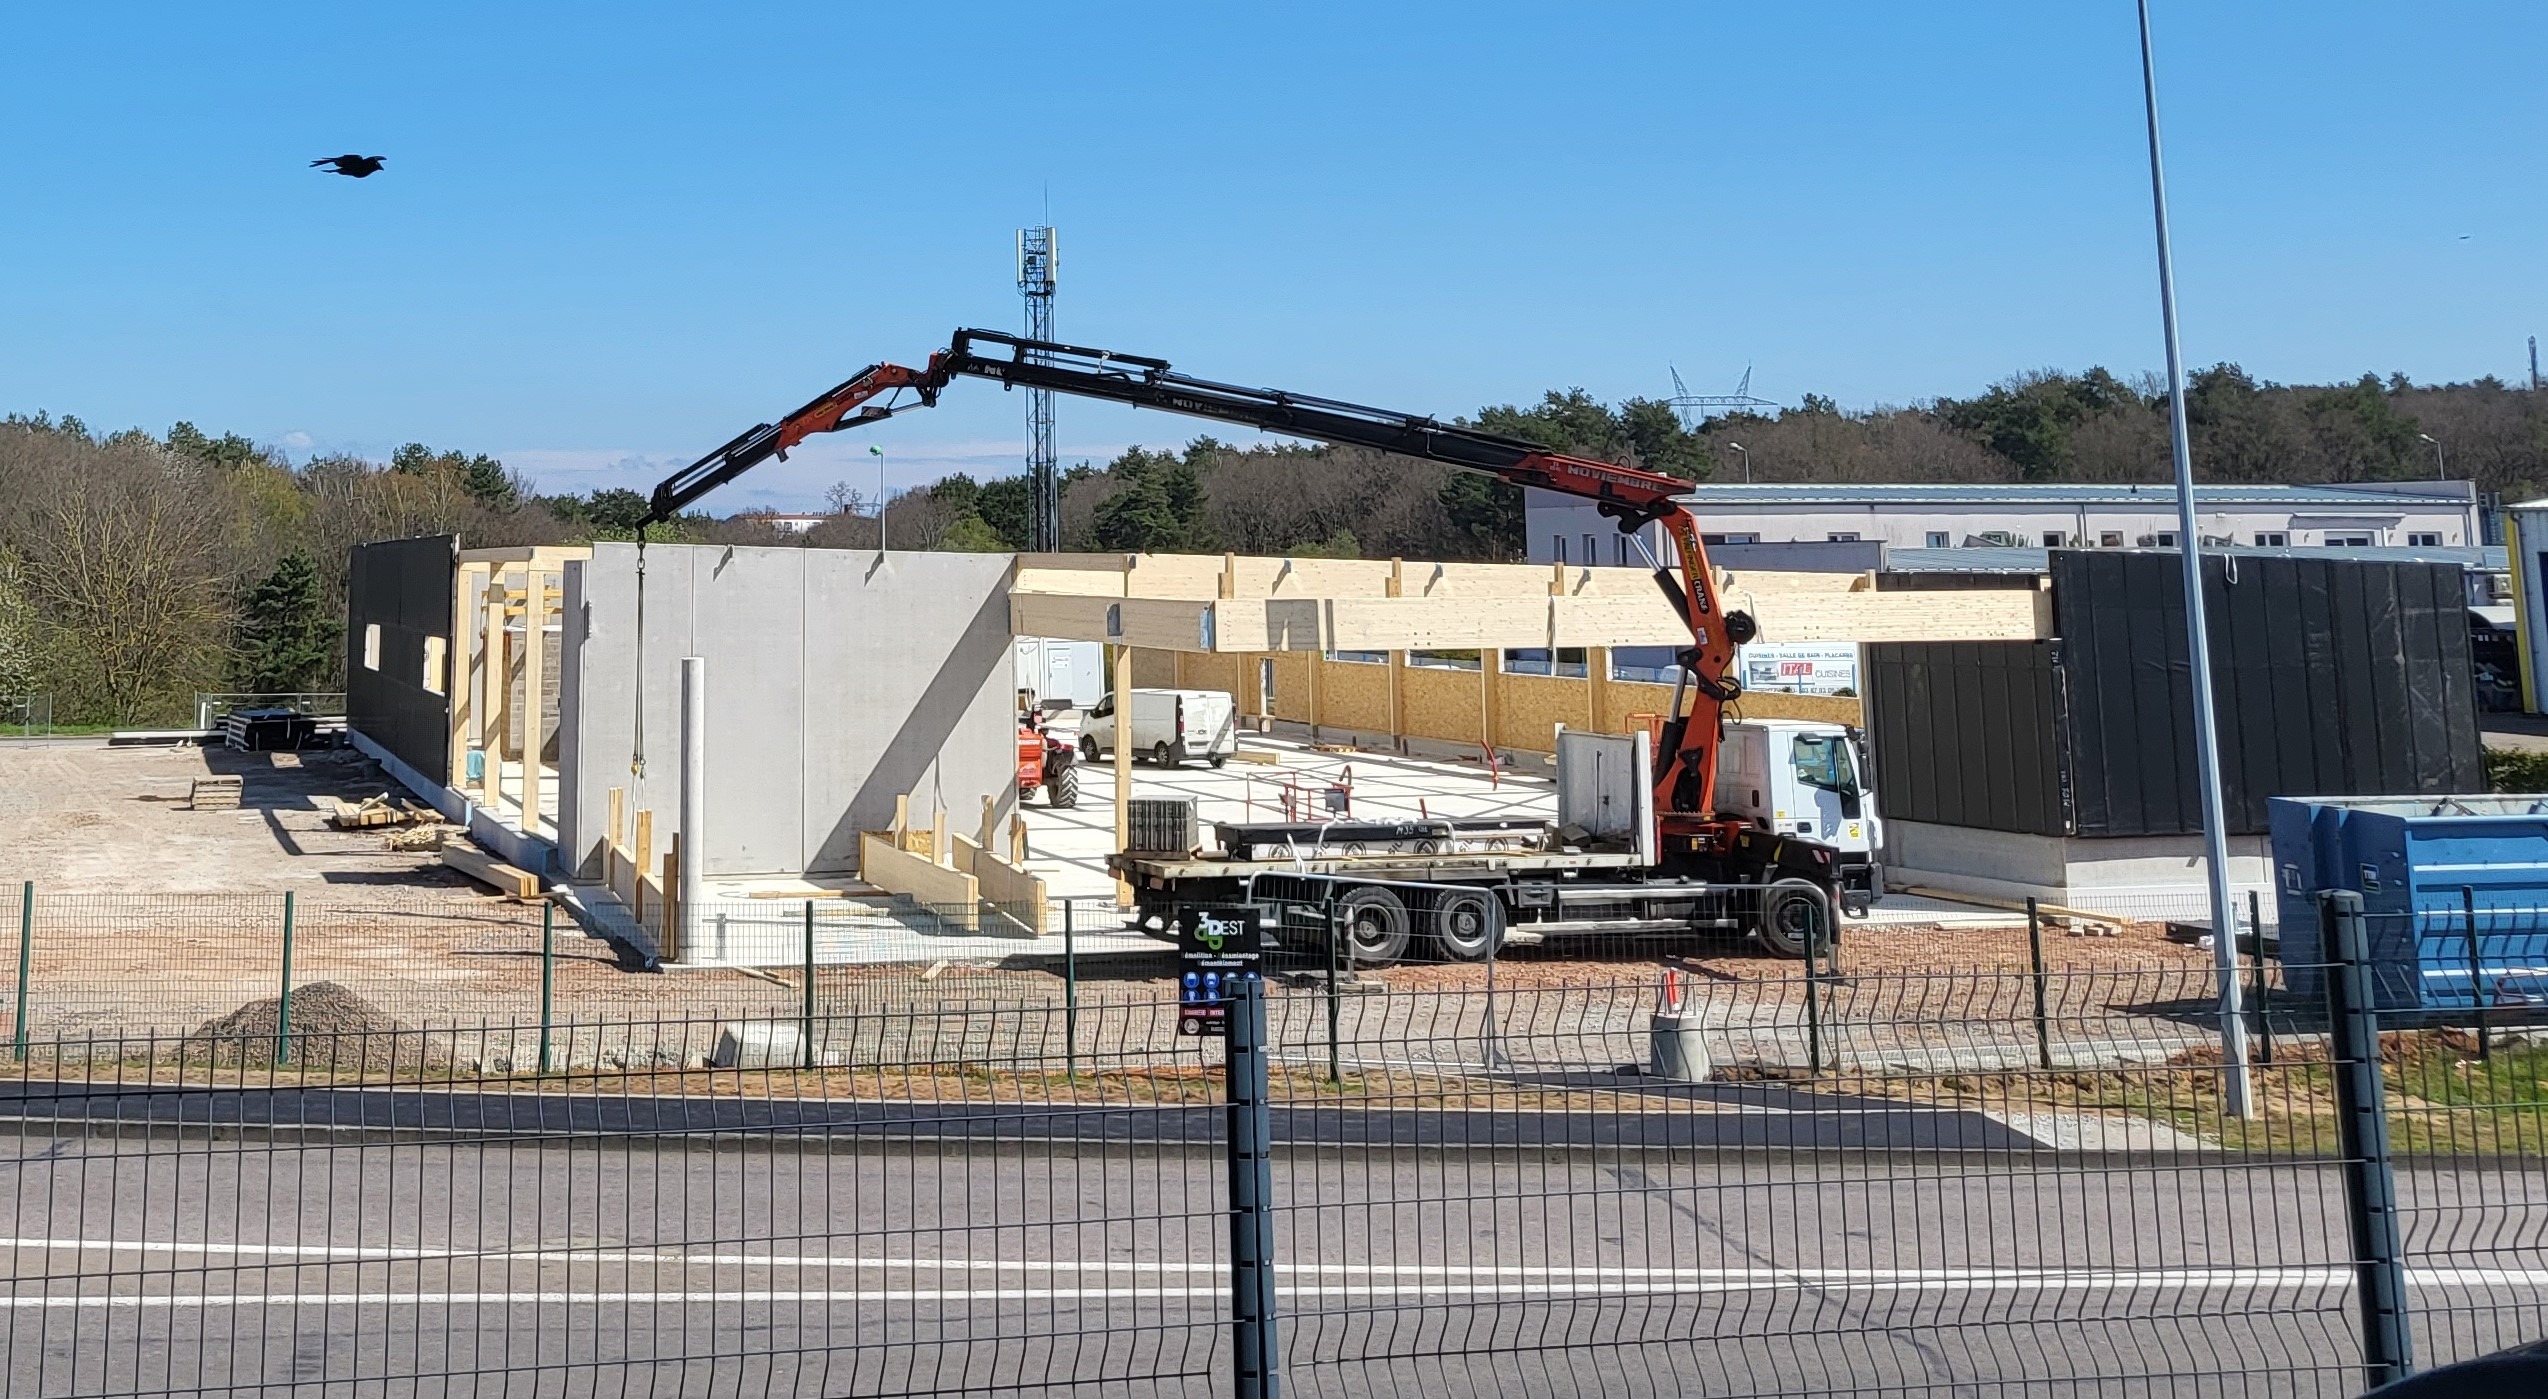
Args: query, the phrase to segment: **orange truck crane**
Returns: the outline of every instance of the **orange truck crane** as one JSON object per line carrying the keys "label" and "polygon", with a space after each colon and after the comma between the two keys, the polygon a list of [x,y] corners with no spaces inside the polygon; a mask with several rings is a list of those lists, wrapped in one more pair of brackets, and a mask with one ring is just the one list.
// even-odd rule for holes
{"label": "orange truck crane", "polygon": [[[1175,413],[1284,436],[1370,448],[1486,474],[1509,484],[1591,501],[1631,539],[1690,632],[1671,709],[1656,738],[1651,807],[1653,865],[1640,878],[1762,886],[1810,884],[1824,909],[1841,884],[1834,848],[1714,810],[1725,706],[1741,695],[1735,651],[1758,631],[1748,613],[1724,610],[1695,516],[1683,500],[1690,483],[1668,475],[1550,451],[1536,443],[1418,416],[1301,394],[1218,383],[1174,372],[1165,360],[965,328],[919,369],[887,363],[873,364],[775,424],[759,424],[661,483],[651,497],[648,522],[670,518],[720,485],[816,434],[863,426],[934,402],[958,378],[979,379]],[[1669,566],[1646,551],[1641,531],[1659,524],[1673,555]],[[1800,941],[1764,927],[1764,939],[1778,945]],[[1863,906],[1867,889],[1845,891],[1852,906]],[[1791,929],[1803,914],[1791,909],[1779,913]]]}

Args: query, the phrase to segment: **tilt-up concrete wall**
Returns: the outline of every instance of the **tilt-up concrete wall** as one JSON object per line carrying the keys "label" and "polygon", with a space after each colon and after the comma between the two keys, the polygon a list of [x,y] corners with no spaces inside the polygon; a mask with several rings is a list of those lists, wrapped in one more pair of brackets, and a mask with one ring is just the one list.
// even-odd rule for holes
{"label": "tilt-up concrete wall", "polygon": [[[680,660],[693,654],[706,660],[706,875],[846,873],[857,868],[859,831],[888,828],[905,793],[916,824],[943,808],[953,829],[975,830],[988,795],[1005,819],[1015,802],[1014,700],[1008,596],[1011,556],[654,544],[644,549],[643,674],[639,670],[636,546],[600,543],[589,561],[567,564],[560,733],[560,864],[580,879],[599,878],[611,788],[626,788],[625,811],[650,810],[657,852],[680,826]],[[644,772],[630,771],[642,712]]]}

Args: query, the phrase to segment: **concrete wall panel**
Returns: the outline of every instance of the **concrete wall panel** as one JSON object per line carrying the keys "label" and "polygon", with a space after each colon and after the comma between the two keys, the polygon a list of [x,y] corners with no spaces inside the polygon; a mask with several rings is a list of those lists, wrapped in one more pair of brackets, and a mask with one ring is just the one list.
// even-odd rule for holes
{"label": "concrete wall panel", "polygon": [[[652,809],[658,854],[678,825],[680,658],[691,654],[708,660],[708,872],[713,875],[852,871],[858,832],[890,824],[897,795],[911,794],[913,819],[924,822],[942,804],[958,830],[975,826],[986,794],[1005,812],[1014,805],[1013,697],[1007,599],[1008,556],[870,552],[651,545],[646,552],[644,683],[637,684],[635,546],[602,544],[575,573],[567,645],[572,671],[561,819],[565,863],[588,878],[598,872],[608,788],[629,787],[629,810]],[[645,733],[645,774],[628,770],[639,705]]]}

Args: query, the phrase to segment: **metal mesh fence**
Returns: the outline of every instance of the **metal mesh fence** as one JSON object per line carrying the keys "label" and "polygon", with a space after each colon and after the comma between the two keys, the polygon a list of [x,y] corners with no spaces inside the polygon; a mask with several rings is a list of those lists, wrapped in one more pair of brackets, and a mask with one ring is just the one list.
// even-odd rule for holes
{"label": "metal mesh fence", "polygon": [[[292,1006],[281,1006],[280,898],[43,902],[24,1061],[0,1090],[11,1189],[5,1363],[10,1394],[1227,1393],[1232,1244],[1222,1042],[1181,1034],[1173,961],[1155,950],[1058,969],[1035,938],[1011,959],[885,954],[816,906],[809,976],[806,900],[753,914],[796,940],[794,963],[643,973],[602,944],[543,925],[539,906],[475,900],[454,915],[295,897]],[[1269,974],[1273,1212],[1286,1382],[1296,1394],[2354,1394],[2365,1376],[2341,1086],[2319,964],[2242,964],[2251,1093],[2245,1116],[2230,1101],[2210,952],[2131,953],[2037,920],[1961,964],[1899,968],[1844,928],[1836,959],[1633,941],[1579,959],[1547,951],[1359,970],[1294,945]],[[2548,1331],[2542,1080],[2530,1022],[2508,995],[2485,1006],[2387,1012],[2377,1051],[2420,1361],[2460,1358]]]}

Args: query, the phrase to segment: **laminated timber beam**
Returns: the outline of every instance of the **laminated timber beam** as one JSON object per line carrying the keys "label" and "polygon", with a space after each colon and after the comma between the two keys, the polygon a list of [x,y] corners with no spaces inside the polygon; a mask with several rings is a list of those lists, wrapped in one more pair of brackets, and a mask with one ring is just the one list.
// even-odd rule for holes
{"label": "laminated timber beam", "polygon": [[[1648,577],[1642,593],[1619,596],[1550,595],[1548,571],[1532,567],[1541,591],[1537,596],[1409,596],[1192,599],[1011,592],[1012,629],[1019,635],[1108,642],[1136,648],[1184,652],[1375,651],[1666,645],[1686,644],[1688,633]],[[2050,595],[2034,587],[1999,590],[1882,593],[1858,591],[1745,595],[1728,600],[1753,612],[1763,640],[1841,642],[2035,640],[2050,635]]]}

